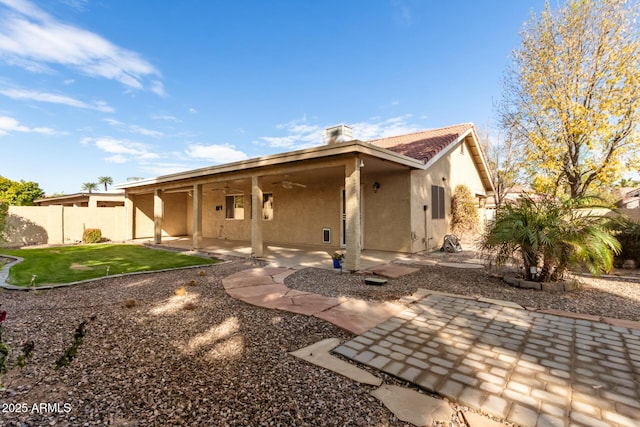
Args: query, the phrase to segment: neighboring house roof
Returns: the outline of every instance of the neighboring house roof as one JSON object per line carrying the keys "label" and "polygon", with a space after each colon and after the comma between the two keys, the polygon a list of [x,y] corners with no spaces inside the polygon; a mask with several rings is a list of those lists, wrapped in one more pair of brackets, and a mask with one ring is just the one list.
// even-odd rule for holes
{"label": "neighboring house roof", "polygon": [[98,201],[106,201],[111,202],[113,201],[124,202],[124,192],[118,192],[116,193],[77,193],[43,198],[34,200],[34,204],[42,206],[47,205],[56,205],[80,203],[88,203],[90,199]]}
{"label": "neighboring house roof", "polygon": [[457,140],[466,133],[473,128],[473,124],[468,123],[428,130],[402,135],[382,138],[369,141],[369,143],[422,161],[426,163],[453,142]]}
{"label": "neighboring house roof", "polygon": [[621,208],[632,207],[640,206],[639,202],[640,196],[640,187],[636,188],[632,187],[623,187],[618,190],[619,197],[616,203],[617,206]]}

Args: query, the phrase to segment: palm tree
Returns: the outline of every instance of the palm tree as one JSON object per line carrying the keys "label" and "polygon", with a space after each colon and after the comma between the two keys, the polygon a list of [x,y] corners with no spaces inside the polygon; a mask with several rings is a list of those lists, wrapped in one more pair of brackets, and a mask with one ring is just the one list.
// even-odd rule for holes
{"label": "palm tree", "polygon": [[98,184],[103,184],[104,186],[104,190],[105,192],[108,191],[108,185],[112,185],[113,184],[113,180],[111,177],[107,176],[102,176],[98,178]]}
{"label": "palm tree", "polygon": [[82,188],[83,191],[87,191],[91,194],[94,189],[95,191],[98,187],[98,183],[88,182],[87,183],[83,183]]}
{"label": "palm tree", "polygon": [[522,259],[525,270],[525,279],[544,282],[561,280],[568,269],[583,264],[594,274],[612,270],[614,255],[620,252],[620,244],[607,228],[607,218],[592,214],[593,205],[587,205],[585,199],[570,199],[564,202],[549,198],[537,200],[525,195],[518,203],[507,205],[498,212],[495,222],[484,237],[482,244],[483,248],[496,256],[496,261],[499,265],[518,256]]}

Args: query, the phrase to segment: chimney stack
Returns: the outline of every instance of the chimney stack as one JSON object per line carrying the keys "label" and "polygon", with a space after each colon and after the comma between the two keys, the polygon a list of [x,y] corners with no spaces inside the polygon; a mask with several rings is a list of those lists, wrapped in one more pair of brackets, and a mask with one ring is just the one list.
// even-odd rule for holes
{"label": "chimney stack", "polygon": [[324,144],[329,145],[353,140],[352,132],[352,128],[346,125],[342,124],[325,129],[323,140]]}

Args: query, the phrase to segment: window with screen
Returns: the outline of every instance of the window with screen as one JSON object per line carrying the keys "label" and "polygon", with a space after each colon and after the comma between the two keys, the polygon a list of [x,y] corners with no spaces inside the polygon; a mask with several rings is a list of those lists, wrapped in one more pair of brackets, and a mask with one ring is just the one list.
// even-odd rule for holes
{"label": "window with screen", "polygon": [[431,194],[431,201],[432,207],[431,211],[432,215],[432,219],[445,219],[445,191],[444,187],[432,185]]}

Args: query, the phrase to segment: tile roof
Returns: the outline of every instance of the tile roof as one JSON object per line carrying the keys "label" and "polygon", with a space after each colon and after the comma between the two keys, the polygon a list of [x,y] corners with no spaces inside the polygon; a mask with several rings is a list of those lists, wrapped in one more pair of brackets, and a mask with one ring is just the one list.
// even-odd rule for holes
{"label": "tile roof", "polygon": [[403,155],[427,162],[451,143],[457,139],[464,133],[474,126],[471,122],[462,124],[408,134],[377,139],[368,141],[370,144],[396,152]]}

